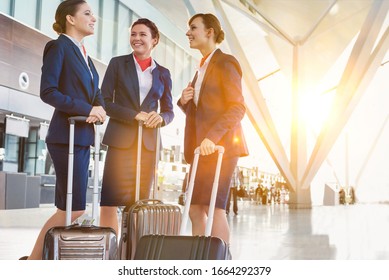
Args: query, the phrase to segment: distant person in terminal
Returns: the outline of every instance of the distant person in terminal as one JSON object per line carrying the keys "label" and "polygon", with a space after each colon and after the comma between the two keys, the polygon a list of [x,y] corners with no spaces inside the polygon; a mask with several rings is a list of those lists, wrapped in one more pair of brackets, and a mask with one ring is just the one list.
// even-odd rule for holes
{"label": "distant person in terminal", "polygon": [[172,82],[169,70],[158,64],[151,56],[152,51],[157,45],[159,41],[159,32],[157,27],[151,20],[140,18],[132,24],[130,32],[130,44],[134,52],[130,54],[112,58],[108,66],[102,85],[102,90],[109,120],[103,140],[108,147],[104,170],[101,197],[100,225],[110,227],[118,232],[118,225],[117,206],[132,205],[135,201],[135,190],[138,129],[138,121],[144,121],[142,142],[141,161],[140,199],[148,199],[154,177],[155,156],[157,135],[156,130],[157,125],[165,126],[173,120],[174,116],[171,90]]}
{"label": "distant person in terminal", "polygon": [[58,38],[47,43],[43,54],[43,61],[40,91],[40,96],[42,100],[55,108],[50,124],[46,140],[47,147],[53,162],[56,174],[55,203],[57,210],[45,223],[37,239],[34,247],[28,259],[42,259],[42,254],[45,234],[52,226],[65,226],[69,141],[69,117],[78,115],[87,116],[86,124],[77,124],[75,130],[74,167],[73,188],[72,215],[71,220],[75,220],[83,214],[85,209],[90,153],[90,146],[94,141],[94,129],[93,124],[97,121],[104,122],[106,115],[103,98],[99,89],[99,77],[92,61],[86,53],[83,46],[84,37],[94,34],[94,27],[96,19],[86,1],[80,0],[65,0],[59,5],[56,11],[53,29],[59,34]]}
{"label": "distant person in terminal", "polygon": [[224,146],[225,150],[220,178],[212,231],[212,235],[220,238],[229,244],[230,240],[229,228],[225,211],[231,179],[239,157],[249,155],[241,126],[241,121],[245,114],[246,109],[241,86],[242,70],[237,60],[231,55],[223,53],[217,46],[224,40],[224,32],[221,27],[219,20],[212,14],[196,14],[189,21],[189,29],[186,34],[191,48],[199,50],[203,57],[194,78],[183,91],[177,104],[186,115],[186,119],[184,143],[184,154],[187,162],[192,164],[194,149],[200,145],[201,153],[193,193],[190,211],[193,235],[204,235],[213,180],[217,158],[215,151],[215,145]]}

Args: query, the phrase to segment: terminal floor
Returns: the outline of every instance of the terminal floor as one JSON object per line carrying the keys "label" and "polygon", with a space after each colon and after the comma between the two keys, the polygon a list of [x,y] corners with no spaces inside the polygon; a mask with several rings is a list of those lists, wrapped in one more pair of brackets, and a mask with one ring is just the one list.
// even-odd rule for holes
{"label": "terminal floor", "polygon": [[[318,260],[389,260],[389,204],[364,204],[329,206],[314,206],[310,209],[289,209],[287,205],[259,205],[251,201],[238,201],[239,211],[237,216],[230,212],[228,218],[231,229],[232,240],[231,249],[233,259],[244,260],[305,260],[309,259]],[[41,208],[13,210],[0,210],[0,260],[14,260],[29,253],[41,227],[46,220],[56,210],[50,205],[41,205]]]}

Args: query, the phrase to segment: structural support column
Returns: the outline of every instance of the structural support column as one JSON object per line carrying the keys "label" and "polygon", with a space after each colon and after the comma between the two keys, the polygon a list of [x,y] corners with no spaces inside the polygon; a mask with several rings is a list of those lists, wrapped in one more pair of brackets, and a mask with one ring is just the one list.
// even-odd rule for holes
{"label": "structural support column", "polygon": [[302,101],[305,97],[306,91],[305,89],[306,85],[304,82],[304,72],[302,60],[303,56],[303,46],[296,44],[293,48],[293,60],[292,83],[292,110],[291,139],[290,162],[290,168],[295,180],[295,187],[290,194],[289,206],[293,208],[312,208],[310,189],[302,189],[300,182],[306,168],[307,161],[306,128],[306,124],[302,114]]}

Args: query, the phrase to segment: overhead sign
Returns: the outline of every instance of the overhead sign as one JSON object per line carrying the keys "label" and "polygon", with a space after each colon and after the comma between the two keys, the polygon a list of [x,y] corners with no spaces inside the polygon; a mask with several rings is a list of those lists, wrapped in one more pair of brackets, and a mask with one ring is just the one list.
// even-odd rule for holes
{"label": "overhead sign", "polygon": [[29,122],[31,121],[25,118],[16,117],[12,115],[6,115],[5,128],[5,130],[6,134],[13,135],[21,137],[26,137],[27,139],[29,132]]}

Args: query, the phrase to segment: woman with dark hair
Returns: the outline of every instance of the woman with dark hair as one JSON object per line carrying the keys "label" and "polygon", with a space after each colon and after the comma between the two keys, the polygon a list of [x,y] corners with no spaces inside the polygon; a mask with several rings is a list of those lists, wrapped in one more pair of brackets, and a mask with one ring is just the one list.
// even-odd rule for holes
{"label": "woman with dark hair", "polygon": [[68,117],[80,115],[87,117],[86,123],[76,124],[75,133],[73,190],[72,211],[72,222],[84,213],[86,202],[86,197],[90,152],[90,146],[94,140],[94,130],[93,123],[97,121],[104,122],[106,116],[103,99],[99,89],[99,77],[92,61],[86,53],[83,44],[84,37],[94,34],[94,26],[96,19],[86,1],[80,0],[65,0],[59,5],[56,11],[53,28],[59,35],[58,39],[48,42],[44,50],[40,92],[40,96],[42,100],[55,108],[50,124],[46,139],[47,147],[53,162],[56,174],[55,203],[57,210],[48,220],[43,227],[37,239],[34,247],[28,259],[42,259],[44,237],[48,229],[55,226],[64,226],[66,217],[66,201],[69,145],[69,126]]}
{"label": "woman with dark hair", "polygon": [[138,127],[138,121],[144,121],[142,143],[141,160],[140,199],[148,198],[154,177],[155,155],[157,134],[155,128],[159,125],[164,126],[170,123],[174,117],[171,91],[172,83],[169,70],[158,64],[151,56],[152,51],[159,42],[159,30],[153,22],[142,17],[132,24],[130,32],[130,44],[133,50],[132,54],[112,58],[108,66],[102,85],[102,90],[109,120],[103,141],[108,147],[103,176],[101,199],[100,225],[110,227],[118,232],[117,206],[130,205],[135,202],[135,191]]}
{"label": "woman with dark hair", "polygon": [[193,160],[194,149],[199,146],[201,153],[196,176],[190,211],[193,235],[204,235],[213,180],[217,158],[215,151],[215,145],[222,145],[225,149],[219,183],[212,232],[212,236],[220,237],[229,245],[230,238],[228,222],[226,216],[226,206],[231,179],[239,157],[246,156],[248,152],[240,122],[244,116],[246,110],[241,85],[242,72],[238,61],[232,56],[224,53],[216,46],[224,40],[224,32],[221,27],[219,20],[212,14],[196,14],[189,21],[189,29],[186,34],[191,48],[199,50],[203,57],[194,78],[183,91],[181,97],[177,103],[186,115],[184,147],[184,153],[186,161],[191,164]]}

